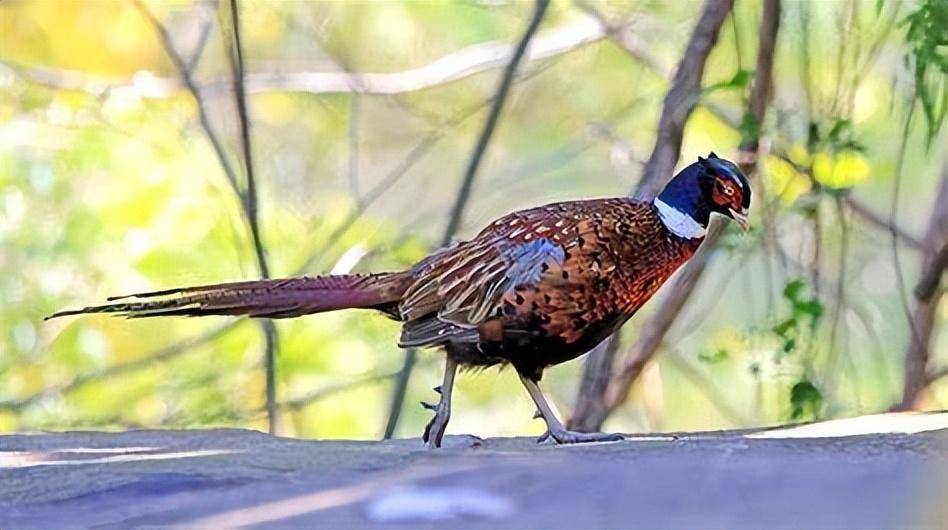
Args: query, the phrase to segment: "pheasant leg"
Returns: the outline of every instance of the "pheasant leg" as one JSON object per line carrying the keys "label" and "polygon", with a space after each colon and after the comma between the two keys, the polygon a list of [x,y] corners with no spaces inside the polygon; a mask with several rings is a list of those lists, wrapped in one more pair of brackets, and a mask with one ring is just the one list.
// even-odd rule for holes
{"label": "pheasant leg", "polygon": [[567,430],[553,412],[536,382],[521,375],[520,380],[537,406],[539,416],[543,418],[547,425],[547,432],[538,439],[537,443],[547,443],[552,441],[558,444],[568,444],[592,442],[619,441],[625,439],[621,434],[599,433],[586,433]]}
{"label": "pheasant leg", "polygon": [[443,381],[441,386],[434,388],[440,395],[440,400],[436,406],[425,403],[421,404],[429,409],[434,410],[435,414],[428,423],[423,434],[423,440],[426,447],[430,449],[437,448],[441,446],[442,439],[450,418],[451,401],[451,397],[455,375],[458,367],[457,362],[447,356]]}

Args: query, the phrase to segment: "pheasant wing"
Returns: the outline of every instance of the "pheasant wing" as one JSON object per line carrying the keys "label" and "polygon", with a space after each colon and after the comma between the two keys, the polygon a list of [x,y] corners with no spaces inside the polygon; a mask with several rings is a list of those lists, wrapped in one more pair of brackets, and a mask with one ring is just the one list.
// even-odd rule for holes
{"label": "pheasant wing", "polygon": [[458,247],[435,261],[419,264],[419,280],[408,291],[400,308],[402,318],[406,321],[401,340],[402,345],[434,345],[449,341],[476,342],[479,336],[478,327],[489,319],[501,316],[504,295],[519,287],[535,287],[543,276],[561,268],[565,260],[565,251],[559,244],[543,237],[526,241],[495,241],[473,242]]}

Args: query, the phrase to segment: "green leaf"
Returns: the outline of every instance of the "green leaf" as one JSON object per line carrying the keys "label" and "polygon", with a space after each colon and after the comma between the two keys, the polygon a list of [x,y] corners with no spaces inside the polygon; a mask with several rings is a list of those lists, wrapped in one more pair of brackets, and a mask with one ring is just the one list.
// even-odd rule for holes
{"label": "green leaf", "polygon": [[748,110],[743,115],[738,128],[742,138],[742,143],[756,142],[760,136],[760,127],[755,118]]}
{"label": "green leaf", "polygon": [[788,332],[795,327],[797,322],[796,318],[791,317],[779,323],[772,328],[772,331],[782,337],[786,337]]}
{"label": "green leaf", "polygon": [[790,281],[786,285],[783,292],[783,296],[789,301],[794,303],[799,300],[800,295],[806,286],[804,280],[798,278]]}
{"label": "green leaf", "polygon": [[815,299],[794,303],[794,310],[799,313],[809,315],[815,320],[819,319],[822,315],[824,310],[823,304]]}
{"label": "green leaf", "polygon": [[803,379],[795,384],[791,389],[790,399],[791,409],[791,419],[795,420],[806,419],[817,419],[823,404],[823,396],[813,383],[806,379]]}
{"label": "green leaf", "polygon": [[948,113],[948,59],[948,3],[943,0],[927,0],[920,3],[918,9],[907,16],[899,24],[908,27],[905,38],[910,47],[910,51],[906,57],[907,63],[912,63],[915,82],[915,96],[921,103],[927,122],[927,143],[929,147],[937,134],[945,124],[945,118]]}
{"label": "green leaf", "polygon": [[727,359],[729,355],[727,350],[722,348],[716,350],[713,352],[702,352],[698,354],[698,359],[703,362],[711,364],[719,362]]}
{"label": "green leaf", "polygon": [[850,120],[846,119],[837,119],[827,136],[827,140],[832,143],[836,143],[842,140],[844,134],[850,133],[852,128],[852,124]]}
{"label": "green leaf", "polygon": [[784,353],[789,353],[795,349],[796,345],[796,340],[793,338],[789,338],[791,339],[787,339],[784,343],[783,348]]}
{"label": "green leaf", "polygon": [[716,83],[704,88],[704,93],[708,93],[719,90],[742,89],[748,85],[752,71],[741,69],[731,79],[723,82]]}

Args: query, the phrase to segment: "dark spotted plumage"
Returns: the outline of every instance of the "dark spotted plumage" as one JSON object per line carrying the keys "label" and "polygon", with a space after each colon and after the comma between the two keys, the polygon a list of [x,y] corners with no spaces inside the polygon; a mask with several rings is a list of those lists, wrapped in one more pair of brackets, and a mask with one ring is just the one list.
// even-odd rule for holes
{"label": "dark spotted plumage", "polygon": [[225,315],[283,318],[348,308],[373,308],[403,322],[400,344],[407,347],[445,347],[448,359],[437,412],[423,437],[430,446],[439,446],[449,417],[451,388],[457,366],[513,365],[548,425],[550,438],[562,443],[612,439],[609,435],[568,432],[551,411],[536,384],[545,368],[580,356],[615,331],[649,299],[668,277],[694,254],[703,239],[710,214],[715,211],[745,224],[751,191],[746,179],[735,165],[712,154],[678,173],[658,198],[650,203],[618,198],[563,202],[516,212],[496,220],[472,239],[437,251],[404,272],[251,281],[167,290],[133,295],[108,304],[57,313],[53,317],[84,313],[112,313],[131,317]]}
{"label": "dark spotted plumage", "polygon": [[697,248],[701,239],[684,239],[668,231],[651,203],[618,198],[559,203],[512,213],[492,223],[474,238],[437,253],[412,268],[412,279],[397,309],[405,323],[400,343],[404,346],[443,346],[463,364],[484,365],[509,362],[524,374],[538,380],[543,368],[582,355],[622,325]]}

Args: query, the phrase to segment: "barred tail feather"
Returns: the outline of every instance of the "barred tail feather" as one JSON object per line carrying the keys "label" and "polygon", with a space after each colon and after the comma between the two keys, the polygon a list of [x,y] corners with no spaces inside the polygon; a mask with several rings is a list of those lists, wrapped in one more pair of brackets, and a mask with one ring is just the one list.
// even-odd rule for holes
{"label": "barred tail feather", "polygon": [[132,318],[178,315],[193,316],[216,315],[245,315],[253,317],[284,318],[349,308],[370,308],[393,313],[410,281],[410,272],[341,275],[246,281],[172,289],[108,298],[111,303],[58,312],[45,319],[89,313],[109,313]]}

